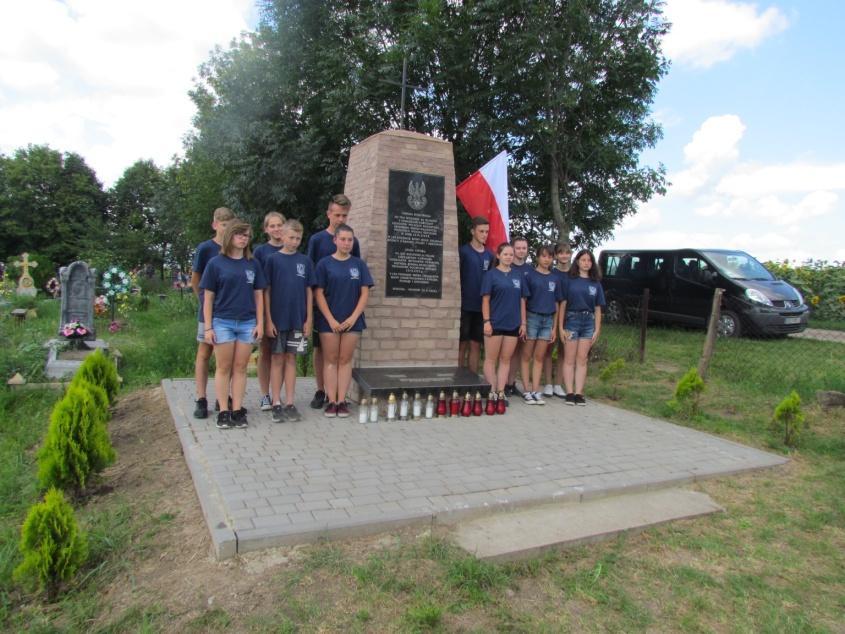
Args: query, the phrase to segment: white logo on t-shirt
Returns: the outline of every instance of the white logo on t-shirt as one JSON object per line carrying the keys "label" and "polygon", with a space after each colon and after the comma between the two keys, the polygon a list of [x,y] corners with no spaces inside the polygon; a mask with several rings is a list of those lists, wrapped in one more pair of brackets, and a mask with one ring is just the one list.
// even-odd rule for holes
{"label": "white logo on t-shirt", "polygon": [[548,288],[549,292],[554,292],[555,290],[556,282],[552,281],[551,280],[548,284]]}
{"label": "white logo on t-shirt", "polygon": [[254,281],[255,273],[253,270],[249,269],[245,271],[248,285],[249,284],[254,284]]}
{"label": "white logo on t-shirt", "polygon": [[297,263],[296,267],[297,275],[300,277],[305,277],[305,267],[304,263]]}
{"label": "white logo on t-shirt", "polygon": [[521,288],[520,281],[519,279],[512,279],[513,286],[516,288]]}
{"label": "white logo on t-shirt", "polygon": [[483,260],[483,271],[487,271],[489,267],[490,261],[488,260]]}
{"label": "white logo on t-shirt", "polygon": [[350,273],[351,279],[355,280],[359,279],[360,275],[358,268],[354,267],[350,269]]}
{"label": "white logo on t-shirt", "polygon": [[596,287],[591,285],[591,286],[587,287],[589,288],[589,295],[592,296],[596,296],[597,292],[597,288]]}

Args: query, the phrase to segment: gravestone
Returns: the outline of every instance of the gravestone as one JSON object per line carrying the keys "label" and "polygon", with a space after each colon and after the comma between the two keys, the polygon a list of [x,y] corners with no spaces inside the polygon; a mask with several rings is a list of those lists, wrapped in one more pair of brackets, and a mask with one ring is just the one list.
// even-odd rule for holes
{"label": "gravestone", "polygon": [[80,321],[88,330],[88,334],[84,338],[87,342],[95,339],[94,305],[96,273],[96,269],[90,269],[86,262],[77,261],[60,269],[60,280],[62,287],[59,335],[64,324],[74,321]]}
{"label": "gravestone", "polygon": [[22,253],[20,261],[15,261],[14,266],[22,270],[16,291],[17,296],[26,296],[35,297],[37,294],[33,279],[29,272],[29,268],[37,268],[38,263],[34,261],[29,261],[29,253]]}
{"label": "gravestone", "polygon": [[367,263],[375,282],[365,312],[367,323],[353,363],[353,377],[360,392],[381,394],[399,380],[403,387],[432,391],[460,386],[490,387],[468,370],[458,368],[458,345],[460,314],[460,289],[454,161],[451,143],[407,130],[389,130],[371,136],[351,149],[344,193],[352,200],[349,221],[359,240],[362,256]]}

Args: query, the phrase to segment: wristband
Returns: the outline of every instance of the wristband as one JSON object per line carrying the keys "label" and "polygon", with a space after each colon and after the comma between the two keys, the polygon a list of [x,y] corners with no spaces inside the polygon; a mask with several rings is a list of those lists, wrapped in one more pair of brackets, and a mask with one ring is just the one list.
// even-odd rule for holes
{"label": "wristband", "polygon": [[489,323],[492,321],[489,319],[485,319],[484,318],[483,323]]}
{"label": "wristband", "polygon": [[204,332],[208,332],[213,330],[213,328],[209,328],[204,330],[206,331]]}

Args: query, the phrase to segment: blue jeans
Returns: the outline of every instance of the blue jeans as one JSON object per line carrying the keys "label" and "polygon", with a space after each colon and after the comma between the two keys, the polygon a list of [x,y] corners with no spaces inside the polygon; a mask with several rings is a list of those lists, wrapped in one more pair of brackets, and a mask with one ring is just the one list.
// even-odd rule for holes
{"label": "blue jeans", "polygon": [[595,331],[595,313],[590,311],[566,311],[564,329],[572,333],[570,340],[573,341],[581,339],[591,339]]}
{"label": "blue jeans", "polygon": [[554,326],[554,314],[541,314],[528,311],[527,314],[526,335],[526,339],[533,340],[544,340],[549,341],[551,338],[552,329]]}
{"label": "blue jeans", "polygon": [[236,320],[213,317],[212,324],[217,344],[223,344],[230,343],[234,341],[247,344],[254,344],[253,332],[257,324],[256,319],[244,320]]}

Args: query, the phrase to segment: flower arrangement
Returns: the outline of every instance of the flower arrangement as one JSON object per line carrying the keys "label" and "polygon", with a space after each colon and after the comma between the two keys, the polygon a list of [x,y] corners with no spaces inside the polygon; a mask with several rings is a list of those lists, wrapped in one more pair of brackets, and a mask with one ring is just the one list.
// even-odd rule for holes
{"label": "flower arrangement", "polygon": [[109,332],[113,334],[119,331],[121,327],[119,322],[117,321],[112,321],[109,326],[108,328]]}
{"label": "flower arrangement", "polygon": [[56,298],[59,294],[61,290],[61,285],[56,277],[52,277],[45,285],[45,289],[51,294],[53,298]]}
{"label": "flower arrangement", "polygon": [[114,265],[104,272],[102,280],[102,285],[105,291],[105,295],[111,299],[119,295],[127,293],[130,287],[130,278],[128,274]]}
{"label": "flower arrangement", "polygon": [[68,339],[77,339],[86,336],[89,332],[88,328],[78,320],[65,323],[61,329],[61,334]]}
{"label": "flower arrangement", "polygon": [[94,305],[94,311],[96,316],[101,316],[107,314],[109,305],[109,299],[104,295],[100,295],[95,298]]}

